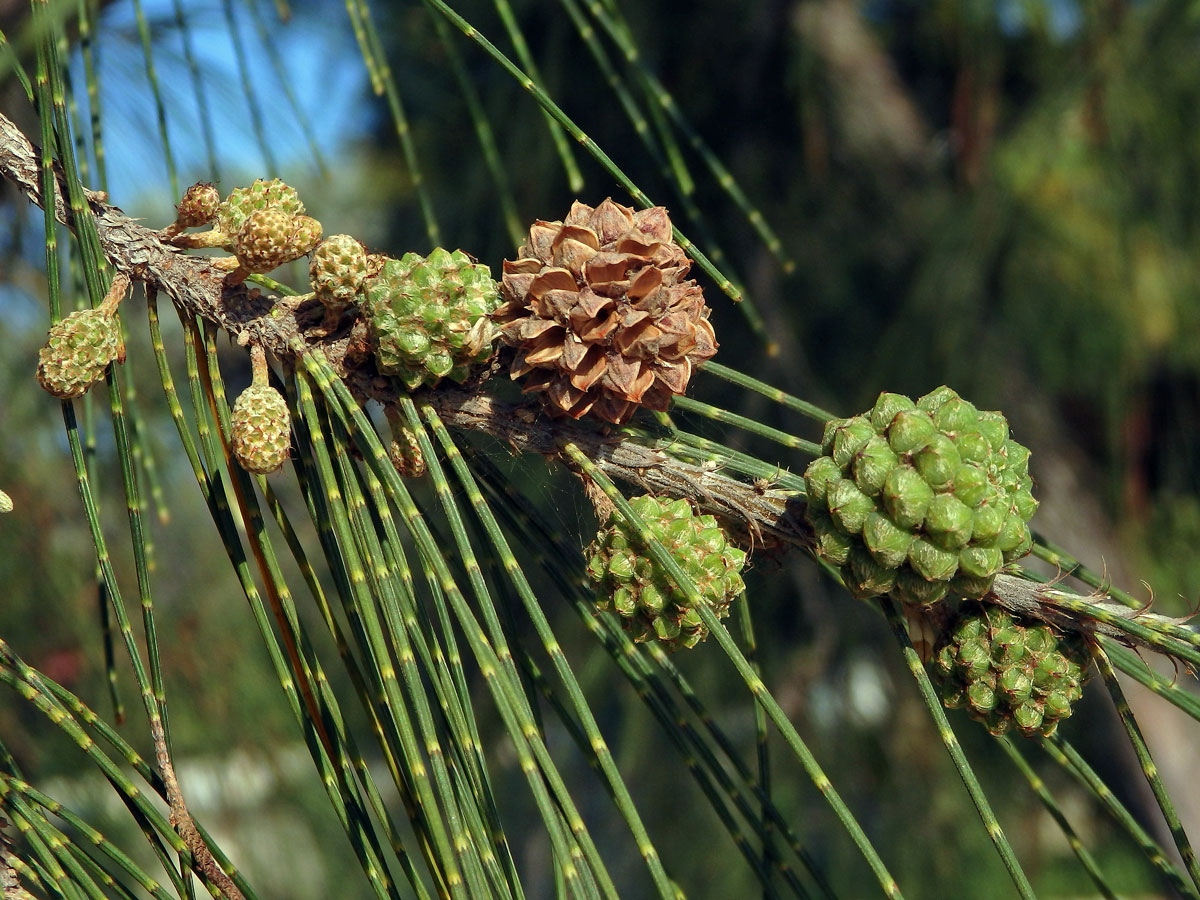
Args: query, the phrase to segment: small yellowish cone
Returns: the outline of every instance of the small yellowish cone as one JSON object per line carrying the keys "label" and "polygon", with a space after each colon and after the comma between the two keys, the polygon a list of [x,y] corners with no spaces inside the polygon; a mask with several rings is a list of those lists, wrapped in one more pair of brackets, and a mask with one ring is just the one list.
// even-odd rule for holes
{"label": "small yellowish cone", "polygon": [[308,216],[294,216],[280,210],[268,208],[256,211],[247,216],[240,230],[234,238],[232,248],[239,266],[227,278],[228,284],[239,284],[250,274],[264,274],[311,251],[321,239],[321,224]]}
{"label": "small yellowish cone", "polygon": [[355,238],[345,234],[335,234],[321,241],[312,252],[309,269],[310,283],[315,296],[323,306],[325,314],[320,330],[327,334],[333,332],[344,314],[351,308],[366,279],[368,269],[366,248]]}
{"label": "small yellowish cone", "polygon": [[241,231],[246,219],[253,213],[261,210],[272,209],[294,217],[304,214],[305,208],[296,191],[279,179],[264,180],[258,179],[252,185],[233,189],[228,197],[220,206],[216,214],[216,229],[229,235],[234,235]]}
{"label": "small yellowish cone", "polygon": [[103,379],[108,366],[114,361],[124,361],[124,350],[116,310],[130,283],[126,276],[116,275],[102,306],[76,311],[50,326],[47,344],[40,350],[36,377],[43,388],[57,398],[70,399],[82,396],[94,384]]}
{"label": "small yellowish cone", "polygon": [[241,393],[235,402],[231,415],[231,432],[233,452],[240,466],[252,474],[269,475],[279,470],[288,457],[291,444],[290,415],[284,396],[268,384],[268,373],[264,351],[256,346],[252,352],[254,371],[253,383]]}
{"label": "small yellowish cone", "polygon": [[220,203],[220,194],[215,185],[208,183],[196,183],[188,188],[177,207],[177,218],[174,226],[180,230],[185,228],[198,227],[208,224],[214,220]]}
{"label": "small yellowish cone", "polygon": [[349,235],[335,233],[318,244],[311,257],[309,274],[312,289],[325,306],[337,306],[341,312],[348,308],[363,285],[368,273],[367,253],[361,242]]}

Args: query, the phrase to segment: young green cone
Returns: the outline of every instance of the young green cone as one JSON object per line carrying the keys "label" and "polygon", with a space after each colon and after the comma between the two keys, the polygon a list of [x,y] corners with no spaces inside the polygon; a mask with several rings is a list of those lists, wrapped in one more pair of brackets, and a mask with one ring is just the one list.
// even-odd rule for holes
{"label": "young green cone", "polygon": [[929,667],[947,708],[964,708],[973,719],[983,722],[992,734],[999,735],[1014,731],[1028,737],[1053,734],[1060,720],[1071,715],[1073,705],[1080,699],[1091,661],[1086,640],[1077,634],[1059,635],[1046,624],[1019,618],[996,606],[966,604],[951,627],[937,643]]}
{"label": "young green cone", "polygon": [[438,247],[426,258],[410,252],[399,259],[386,259],[378,275],[367,280],[363,290],[363,304],[379,371],[400,378],[410,390],[423,385],[433,386],[444,377],[460,383],[467,379],[472,366],[486,362],[492,354],[497,332],[488,316],[499,304],[498,289],[487,266],[475,263],[463,250],[450,252]]}
{"label": "young green cone", "polygon": [[[623,628],[637,641],[657,640],[672,650],[692,647],[707,638],[708,630],[686,596],[648,554],[636,533],[615,510],[587,551],[587,573],[598,589],[597,605],[603,610],[616,610]],[[731,601],[745,589],[740,573],[745,563],[745,552],[729,544],[726,535],[712,515],[696,515],[686,500],[659,499],[648,495],[631,499],[630,504],[657,540],[665,546],[696,585],[704,601],[719,618],[727,617]]]}

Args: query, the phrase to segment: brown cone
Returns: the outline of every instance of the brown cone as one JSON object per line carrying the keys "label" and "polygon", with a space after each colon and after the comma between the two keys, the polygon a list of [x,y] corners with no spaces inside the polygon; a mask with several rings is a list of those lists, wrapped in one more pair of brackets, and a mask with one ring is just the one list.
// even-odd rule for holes
{"label": "brown cone", "polygon": [[683,394],[694,367],[713,356],[718,347],[700,285],[686,276],[692,263],[672,238],[672,228],[665,209],[656,207],[636,212],[609,199],[594,208],[577,201],[564,221],[536,221],[517,260],[503,262],[502,303],[494,315],[506,343],[518,349],[510,373],[514,379],[525,376],[524,392],[541,392],[550,413],[578,418],[588,413],[615,424],[625,423],[639,406],[666,411],[672,395]]}

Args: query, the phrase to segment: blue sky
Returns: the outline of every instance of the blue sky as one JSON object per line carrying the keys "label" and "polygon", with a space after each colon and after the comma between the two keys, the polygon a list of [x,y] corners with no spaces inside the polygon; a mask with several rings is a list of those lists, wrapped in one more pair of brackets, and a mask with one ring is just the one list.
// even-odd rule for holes
{"label": "blue sky", "polygon": [[[189,35],[207,96],[223,188],[233,187],[245,172],[286,177],[317,172],[309,140],[289,105],[247,3],[231,3],[244,54],[237,56],[224,5],[220,0],[183,0]],[[305,3],[285,26],[280,23],[273,3],[257,0],[257,9],[317,145],[328,160],[365,135],[369,124],[367,76],[342,2]],[[116,3],[105,11],[97,39],[109,192],[116,202],[132,214],[145,204],[158,206],[170,198],[168,175],[132,3]],[[185,62],[183,36],[176,24],[173,0],[144,0],[143,9],[151,27],[154,62],[165,108],[169,137],[181,187],[210,177],[193,79]],[[262,128],[276,165],[269,167],[255,132],[241,72],[243,66],[252,81],[263,111]],[[82,104],[83,65],[77,54],[72,69]]]}
{"label": "blue sky", "polygon": [[[253,0],[276,49],[281,67],[312,130],[306,134],[283,95],[282,87],[246,1],[230,3],[245,55],[238,58],[223,0],[180,0],[208,103],[224,191],[259,177],[281,177],[300,183],[320,177],[309,140],[313,140],[326,160],[343,157],[367,135],[371,120],[368,75],[350,27],[344,3],[334,0],[304,3],[284,26],[270,0]],[[171,221],[178,196],[172,193],[133,2],[119,2],[105,8],[95,39],[108,191],[116,205],[157,227]],[[168,134],[181,188],[211,178],[193,80],[185,61],[182,33],[176,22],[174,0],[143,0],[142,8],[151,29],[153,60],[164,104]],[[0,284],[0,301],[14,330],[40,325],[46,314],[41,300],[26,294],[20,280]],[[268,166],[252,123],[240,66],[247,66],[264,111],[262,127],[274,158],[274,166]],[[30,207],[26,212],[22,253],[30,267],[42,266],[42,216]],[[77,47],[69,66],[82,127],[90,129],[83,61]],[[94,166],[84,179],[90,188],[101,186]],[[14,258],[5,265],[10,277],[19,269]],[[336,188],[337,167],[330,174]]]}

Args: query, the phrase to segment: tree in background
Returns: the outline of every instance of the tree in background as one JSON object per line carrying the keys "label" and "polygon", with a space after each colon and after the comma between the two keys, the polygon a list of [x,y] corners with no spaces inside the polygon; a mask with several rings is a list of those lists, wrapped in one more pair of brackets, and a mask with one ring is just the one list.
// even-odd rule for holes
{"label": "tree in background", "polygon": [[[418,3],[375,8],[348,5],[33,5],[30,13],[6,9],[0,168],[8,184],[0,484],[14,508],[0,519],[8,602],[0,631],[1,726],[5,896],[193,896],[196,877],[215,896],[903,896],[1161,893],[1196,897],[1200,874],[1185,831],[1198,812],[1188,770],[1198,637],[1170,596],[1196,593],[1197,483],[1192,168],[1196,161],[1194,19],[1186,4],[993,4],[697,3]],[[1165,600],[1159,611],[1115,587],[1143,574]],[[373,99],[335,104],[362,78]]]}

